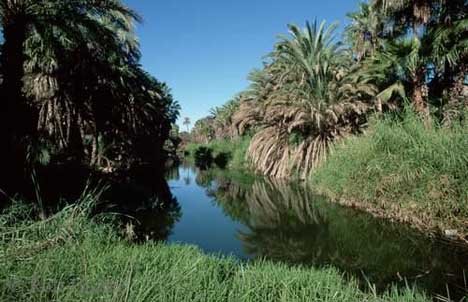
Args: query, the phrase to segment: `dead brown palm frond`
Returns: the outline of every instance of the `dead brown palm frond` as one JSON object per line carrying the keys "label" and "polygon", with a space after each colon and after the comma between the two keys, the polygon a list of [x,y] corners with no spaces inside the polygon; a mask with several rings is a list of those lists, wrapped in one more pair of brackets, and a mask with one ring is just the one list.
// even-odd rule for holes
{"label": "dead brown palm frond", "polygon": [[241,102],[237,111],[233,114],[232,119],[232,127],[236,130],[239,135],[245,135],[246,131],[254,127],[261,119],[263,115],[262,112],[262,108],[260,104],[252,99],[246,99]]}
{"label": "dead brown palm frond", "polygon": [[281,178],[287,176],[287,169],[284,158],[289,156],[289,148],[287,132],[284,131],[273,126],[261,130],[253,137],[248,150],[249,157],[256,169],[263,174]]}
{"label": "dead brown palm frond", "polygon": [[[302,179],[306,179],[310,172],[319,166],[326,157],[331,145],[338,140],[358,131],[365,122],[365,118],[372,106],[370,103],[355,101],[334,104],[326,107],[321,111],[312,106],[307,106],[295,104],[277,103],[266,109],[266,116],[263,121],[269,121],[269,126],[262,129],[253,137],[248,151],[248,155],[254,167],[262,174],[279,178],[285,178],[295,174]],[[298,143],[293,141],[299,139]]]}

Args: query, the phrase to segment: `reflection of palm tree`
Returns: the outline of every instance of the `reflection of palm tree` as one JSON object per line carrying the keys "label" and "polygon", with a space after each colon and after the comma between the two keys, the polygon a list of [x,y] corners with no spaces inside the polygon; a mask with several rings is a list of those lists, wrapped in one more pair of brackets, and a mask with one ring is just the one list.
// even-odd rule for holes
{"label": "reflection of palm tree", "polygon": [[172,166],[166,170],[166,179],[171,180],[179,180],[180,178],[180,173],[179,168],[176,164],[175,166]]}
{"label": "reflection of palm tree", "polygon": [[301,185],[295,186],[282,182],[264,181],[266,182],[257,182],[252,186],[252,190],[248,196],[248,204],[250,216],[249,223],[250,232],[240,232],[239,237],[244,243],[245,250],[250,254],[271,259],[301,263],[308,262],[321,256],[324,247],[322,238],[327,236],[328,226],[313,203],[314,196]]}
{"label": "reflection of palm tree", "polygon": [[192,171],[188,168],[186,169],[184,170],[186,170],[186,174],[184,179],[184,183],[187,185],[190,185],[191,184],[190,171]]}
{"label": "reflection of palm tree", "polygon": [[206,170],[198,169],[196,178],[195,180],[197,185],[204,187],[211,187],[212,183],[214,179],[214,172],[212,169]]}
{"label": "reflection of palm tree", "polygon": [[247,253],[258,257],[302,263],[321,256],[323,245],[317,242],[327,234],[328,227],[314,203],[315,196],[308,191],[306,187],[300,185],[294,186],[284,182],[268,180],[258,180],[249,186],[241,186],[229,181],[216,181],[220,184],[215,194],[219,203],[228,215],[248,226],[250,231],[239,232],[238,236],[243,243]]}

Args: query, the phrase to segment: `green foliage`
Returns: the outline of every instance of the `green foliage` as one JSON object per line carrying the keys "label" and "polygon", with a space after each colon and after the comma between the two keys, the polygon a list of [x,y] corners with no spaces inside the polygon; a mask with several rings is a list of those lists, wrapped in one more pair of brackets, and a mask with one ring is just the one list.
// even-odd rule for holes
{"label": "green foliage", "polygon": [[210,167],[212,162],[213,162],[213,157],[212,150],[208,147],[203,146],[199,146],[195,151],[194,154],[194,158],[196,166],[202,168],[206,168]]}
{"label": "green foliage", "polygon": [[246,154],[251,138],[248,136],[243,136],[232,140],[224,139],[218,140],[214,140],[207,144],[188,144],[184,150],[189,153],[191,157],[195,159],[195,155],[197,151],[200,147],[204,147],[212,150],[212,154],[214,159],[224,156],[228,159],[227,167],[237,169],[248,169],[248,164],[246,160]]}
{"label": "green foliage", "polygon": [[460,229],[461,233],[466,232],[466,222],[468,218],[468,169],[468,158],[466,154],[468,147],[468,126],[465,121],[450,128],[442,128],[434,122],[430,127],[409,109],[400,117],[390,117],[380,120],[374,120],[368,134],[360,137],[351,138],[341,145],[337,145],[326,162],[312,177],[312,182],[333,197],[370,203],[376,207],[384,207],[390,210],[393,205],[430,226]]}
{"label": "green foliage", "polygon": [[192,301],[377,301],[429,301],[425,297],[409,289],[400,292],[393,290],[380,296],[361,291],[354,280],[346,281],[338,271],[332,268],[321,269],[294,267],[266,262],[241,263],[231,258],[221,258],[203,255],[197,248],[174,245],[169,246],[150,242],[139,245],[130,245],[117,237],[113,231],[104,225],[99,225],[87,218],[86,207],[71,207],[44,222],[24,221],[20,224],[0,224],[0,252],[0,301],[9,301],[184,301],[188,299]]}

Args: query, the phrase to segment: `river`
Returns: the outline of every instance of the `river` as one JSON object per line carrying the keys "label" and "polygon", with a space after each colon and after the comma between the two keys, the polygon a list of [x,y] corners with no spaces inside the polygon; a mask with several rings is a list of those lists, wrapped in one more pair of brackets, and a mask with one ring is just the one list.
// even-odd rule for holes
{"label": "river", "polygon": [[[170,170],[166,177],[167,181],[154,186],[160,192],[155,197],[147,187],[152,181],[151,176],[139,175],[146,180],[146,185],[132,185],[132,190],[112,190],[108,198],[111,212],[118,212],[123,215],[127,230],[133,231],[135,241],[162,240],[171,243],[196,245],[206,253],[235,257],[243,261],[265,259],[295,265],[318,267],[332,266],[359,280],[363,288],[369,289],[369,284],[375,284],[376,290],[381,291],[394,286],[401,287],[414,285],[434,296],[447,296],[447,288],[452,298],[460,298],[467,295],[468,251],[466,247],[442,239],[430,238],[406,226],[377,218],[362,212],[335,204],[314,193],[314,189],[305,184],[276,181],[219,169],[201,170],[190,165],[184,164]],[[110,204],[117,199],[119,206],[113,208]],[[165,186],[161,193],[161,185]]]}

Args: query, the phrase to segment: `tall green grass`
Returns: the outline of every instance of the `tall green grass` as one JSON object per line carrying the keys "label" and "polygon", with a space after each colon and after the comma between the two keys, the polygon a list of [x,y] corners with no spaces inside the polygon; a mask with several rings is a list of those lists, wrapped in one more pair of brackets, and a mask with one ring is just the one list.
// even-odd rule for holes
{"label": "tall green grass", "polygon": [[215,157],[222,153],[227,154],[229,158],[228,165],[231,168],[236,168],[243,169],[248,168],[246,157],[246,153],[250,143],[251,137],[247,136],[243,136],[232,140],[225,139],[221,140],[213,140],[212,142],[205,144],[187,144],[185,151],[189,153],[192,158],[196,151],[200,146],[207,147],[213,151],[213,157]]}
{"label": "tall green grass", "polygon": [[[395,290],[379,296],[359,290],[356,281],[346,281],[338,271],[332,268],[316,269],[294,267],[266,262],[242,263],[233,259],[204,255],[196,247],[162,244],[150,242],[140,245],[132,245],[123,240],[108,226],[89,219],[87,206],[80,205],[68,208],[45,221],[36,222],[25,218],[29,216],[27,208],[17,207],[15,211],[0,215],[0,301],[178,301],[366,301],[429,301],[426,297],[410,289],[400,292]],[[17,219],[19,212],[22,219]]]}
{"label": "tall green grass", "polygon": [[461,123],[450,128],[445,128],[435,124],[427,125],[408,109],[400,118],[390,117],[372,121],[368,135],[350,138],[335,148],[327,160],[312,176],[312,182],[323,192],[334,198],[356,201],[358,203],[366,203],[388,211],[395,210],[405,221],[405,216],[409,216],[424,225],[441,229],[454,228],[466,233],[468,216],[468,125]]}

